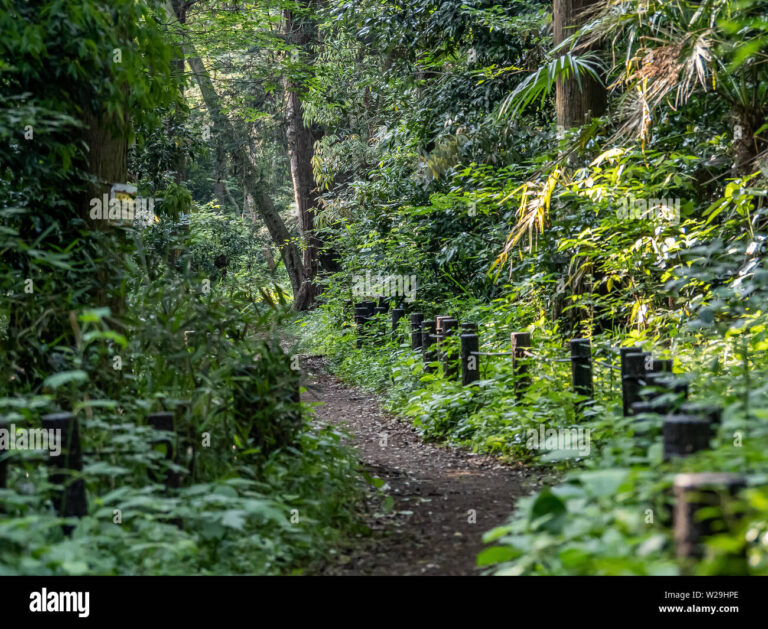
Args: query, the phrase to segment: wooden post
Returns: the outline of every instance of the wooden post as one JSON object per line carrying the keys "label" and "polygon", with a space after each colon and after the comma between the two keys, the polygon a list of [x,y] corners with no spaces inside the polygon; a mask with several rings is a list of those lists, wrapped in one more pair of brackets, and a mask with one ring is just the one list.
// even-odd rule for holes
{"label": "wooden post", "polygon": [[433,364],[436,360],[436,353],[434,348],[436,340],[435,337],[435,329],[436,325],[434,321],[423,321],[422,326],[422,351],[424,363],[424,369],[426,373],[434,373],[435,369]]}
{"label": "wooden post", "polygon": [[655,372],[664,372],[671,373],[673,369],[673,359],[653,359],[650,371]]}
{"label": "wooden post", "polygon": [[[460,337],[461,345],[461,359],[462,385],[466,386],[478,380],[479,380],[479,356],[473,353],[479,351],[479,336],[475,333],[463,331]],[[462,324],[463,329],[467,324]]]}
{"label": "wooden post", "polygon": [[179,401],[175,409],[175,424],[179,446],[178,449],[176,462],[182,465],[186,465],[189,471],[190,478],[195,478],[195,468],[196,446],[199,441],[191,416],[192,414],[192,403],[190,399]]}
{"label": "wooden post", "polygon": [[362,348],[364,339],[366,332],[365,327],[368,320],[368,306],[359,306],[355,308],[355,322],[357,333],[357,347],[358,349]]}
{"label": "wooden post", "polygon": [[709,448],[709,443],[711,431],[709,421],[699,416],[678,414],[676,415],[668,415],[663,421],[663,459],[667,461],[674,457],[685,457],[695,452]]}
{"label": "wooden post", "polygon": [[443,337],[443,328],[442,321],[451,317],[447,315],[437,315],[435,319],[434,360],[442,364],[442,356],[440,344]]}
{"label": "wooden post", "polygon": [[641,399],[639,394],[645,375],[645,363],[646,355],[643,353],[636,353],[625,353],[622,357],[622,384],[623,416],[629,416],[630,412],[631,404]]}
{"label": "wooden post", "polygon": [[[62,488],[53,491],[52,499],[55,510],[61,517],[81,517],[87,514],[87,502],[84,479],[80,478],[72,479],[73,473],[82,472],[82,454],[78,421],[69,411],[44,415],[42,419],[42,429],[48,431],[55,430],[54,434],[60,439],[61,452],[57,455],[53,455],[49,450],[49,479],[52,484]],[[66,535],[70,535],[74,527],[67,524],[63,529]]]}
{"label": "wooden post", "polygon": [[397,332],[400,319],[404,317],[405,311],[401,308],[394,308],[391,315],[392,321],[392,333],[394,337]]}
{"label": "wooden post", "polygon": [[446,315],[439,315],[435,317],[435,329],[436,343],[439,351],[439,344],[442,337],[442,331],[443,327],[442,324],[443,320],[451,318],[450,316]]}
{"label": "wooden post", "polygon": [[572,375],[572,382],[574,393],[584,396],[591,399],[594,393],[593,384],[593,375],[590,339],[579,338],[570,340]]}
{"label": "wooden post", "polygon": [[410,315],[411,333],[411,349],[416,350],[421,349],[422,345],[422,340],[421,325],[424,319],[424,315],[421,313],[413,313]]}
{"label": "wooden post", "polygon": [[716,435],[722,420],[722,407],[715,405],[711,405],[703,403],[693,402],[686,402],[680,406],[680,412],[684,414],[689,414],[699,416],[709,421],[712,436]]}
{"label": "wooden post", "polygon": [[513,332],[511,335],[511,342],[513,357],[513,370],[515,377],[516,394],[518,398],[522,396],[523,392],[530,386],[530,377],[528,374],[528,360],[526,356],[526,351],[531,345],[531,340],[530,333],[526,332]]}
{"label": "wooden post", "polygon": [[374,308],[374,312],[373,317],[376,317],[372,322],[374,326],[374,335],[376,339],[382,339],[384,332],[382,328],[382,321],[379,317],[379,315],[383,315],[387,313],[387,308],[383,306],[379,305]]}
{"label": "wooden post", "polygon": [[[175,442],[176,436],[174,425],[174,416],[172,412],[154,412],[148,416],[148,425],[158,431],[170,433],[167,438],[163,437],[153,440],[153,445],[165,445],[165,459],[170,462],[175,462],[176,446]],[[152,472],[148,475],[156,482],[162,482],[167,488],[175,488],[179,486],[179,475],[175,472],[171,470],[166,470],[165,474],[161,477]]]}
{"label": "wooden post", "polygon": [[458,326],[458,321],[454,318],[446,318],[442,320],[442,331],[443,347],[440,353],[440,359],[445,377],[449,379],[455,379],[458,375],[457,365],[454,354],[450,347],[450,343],[445,343],[446,338],[453,337]]}
{"label": "wooden post", "polygon": [[644,400],[631,403],[629,411],[630,415],[636,417],[633,421],[633,435],[636,440],[654,436],[660,433],[661,420],[659,416],[666,416],[672,409],[665,405],[660,405],[653,401]]}
{"label": "wooden post", "polygon": [[[677,556],[682,559],[699,558],[703,555],[702,539],[716,533],[726,533],[733,530],[737,515],[729,512],[729,504],[739,491],[746,487],[745,479],[741,475],[726,473],[693,473],[676,475],[674,481],[675,510],[674,515],[674,536]],[[696,513],[701,509],[707,509],[708,515]],[[737,562],[742,563],[744,557],[738,557]],[[730,569],[728,574],[734,573]]]}
{"label": "wooden post", "polygon": [[642,349],[636,345],[631,347],[622,347],[619,349],[620,357],[620,371],[622,378],[626,372],[626,355],[632,353],[642,353]]}
{"label": "wooden post", "polygon": [[658,375],[654,377],[654,385],[661,387],[667,391],[680,397],[683,399],[687,399],[688,395],[689,386],[687,381],[679,377],[673,376],[664,372],[663,375]]}
{"label": "wooden post", "polygon": [[644,398],[650,400],[659,398],[663,396],[671,398],[671,407],[670,411],[678,408],[688,395],[688,383],[684,380],[674,376],[667,372],[651,372],[645,374],[645,386],[653,390],[643,393]]}

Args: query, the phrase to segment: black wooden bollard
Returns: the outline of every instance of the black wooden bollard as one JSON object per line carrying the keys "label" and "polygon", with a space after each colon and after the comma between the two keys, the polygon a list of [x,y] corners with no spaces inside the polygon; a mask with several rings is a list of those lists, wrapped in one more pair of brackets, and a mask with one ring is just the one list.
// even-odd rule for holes
{"label": "black wooden bollard", "polygon": [[[469,332],[462,332],[460,337],[461,345],[461,359],[462,385],[466,386],[478,380],[480,376],[479,371],[479,357],[476,352],[479,352],[479,335]],[[461,324],[463,328],[467,324]]]}
{"label": "black wooden bollard", "polygon": [[513,332],[511,335],[511,342],[513,357],[513,372],[515,376],[516,390],[517,397],[520,397],[523,393],[530,385],[530,377],[528,374],[528,361],[526,354],[531,345],[531,335],[527,332]]}
{"label": "black wooden bollard", "polygon": [[622,370],[622,387],[623,415],[627,417],[630,413],[631,404],[641,400],[639,392],[643,385],[645,374],[645,364],[646,354],[638,352],[639,353],[627,353],[623,355]]}
{"label": "black wooden bollard", "polygon": [[443,331],[442,324],[443,320],[451,318],[447,315],[437,315],[435,318],[435,330],[434,337],[435,335],[434,352],[435,350],[434,360],[442,364],[442,357],[440,344],[443,337]]}
{"label": "black wooden bollard", "polygon": [[653,384],[669,392],[685,399],[688,397],[689,385],[687,381],[679,377],[666,373],[662,372],[653,375]]}
{"label": "black wooden bollard", "polygon": [[[703,538],[716,534],[732,531],[738,516],[729,512],[729,504],[741,489],[746,487],[745,479],[741,475],[726,473],[694,473],[676,475],[674,481],[675,508],[674,513],[674,536],[677,556],[682,559],[703,557]],[[743,556],[734,558],[743,570]],[[705,508],[708,514],[696,513]],[[734,569],[733,563],[729,568]]]}
{"label": "black wooden bollard", "polygon": [[671,408],[670,412],[680,407],[688,395],[688,382],[667,372],[651,372],[645,374],[645,391],[642,395],[647,400],[656,399],[661,397],[670,398],[671,402]]}
{"label": "black wooden bollard", "polygon": [[633,421],[633,436],[636,440],[646,438],[652,433],[646,426],[646,422],[649,420],[648,416],[656,413],[650,401],[639,401],[632,403],[629,410],[629,415],[639,417]]}
{"label": "black wooden bollard", "polygon": [[664,372],[671,373],[673,369],[673,359],[653,359],[650,371],[655,372]]}
{"label": "black wooden bollard", "polygon": [[722,407],[715,405],[697,402],[687,402],[681,406],[681,411],[686,414],[693,414],[702,416],[708,419],[712,424],[719,425],[722,419]]}
{"label": "black wooden bollard", "polygon": [[620,357],[620,371],[622,378],[626,372],[626,356],[629,354],[642,353],[642,348],[635,346],[629,347],[622,347],[619,349]]}
{"label": "black wooden bollard", "polygon": [[709,448],[709,442],[711,434],[710,421],[699,416],[676,414],[665,417],[663,424],[663,460],[668,461],[674,457],[684,457],[701,450]]}
{"label": "black wooden bollard", "polygon": [[649,400],[657,398],[665,394],[671,393],[672,389],[668,385],[667,381],[672,375],[668,372],[646,372],[643,379],[646,390],[643,394],[642,398]]}
{"label": "black wooden bollard", "polygon": [[[59,455],[54,455],[49,451],[49,481],[54,485],[62,487],[53,491],[52,499],[55,510],[61,517],[81,517],[87,514],[87,502],[84,479],[80,478],[71,479],[73,473],[82,472],[82,454],[78,421],[71,412],[61,412],[46,415],[42,417],[42,429],[49,431],[53,430],[61,447]],[[67,525],[63,527],[65,533],[69,536],[75,527]]]}
{"label": "black wooden bollard", "polygon": [[392,332],[394,337],[397,332],[400,319],[402,319],[405,313],[404,309],[400,308],[394,308],[391,315],[392,325]]}
{"label": "black wooden bollard", "polygon": [[422,321],[422,352],[424,363],[424,369],[426,373],[434,373],[436,367],[432,364],[436,361],[437,355],[436,357],[435,345],[436,341],[435,334],[435,329],[436,325],[434,321]]}
{"label": "black wooden bollard", "polygon": [[458,375],[458,366],[456,362],[456,358],[451,349],[450,344],[445,342],[445,339],[455,336],[455,333],[458,326],[458,321],[454,318],[446,318],[442,320],[442,332],[441,337],[443,340],[443,347],[440,352],[440,360],[443,367],[443,372],[446,378],[451,379],[455,379]]}
{"label": "black wooden bollard", "polygon": [[690,414],[699,416],[709,421],[712,436],[715,436],[722,421],[722,407],[715,405],[697,402],[686,402],[680,406],[680,412],[684,414]]}
{"label": "black wooden bollard", "polygon": [[662,399],[654,398],[633,402],[630,408],[630,415],[635,416],[644,413],[651,413],[665,416],[671,414],[674,410],[674,405],[668,401]]}
{"label": "black wooden bollard", "polygon": [[[165,457],[167,461],[174,462],[176,451],[175,440],[176,436],[174,426],[174,417],[173,413],[164,411],[152,413],[148,416],[148,425],[156,430],[169,433],[168,438],[163,437],[153,440],[153,445],[165,445]],[[168,469],[162,477],[150,471],[149,475],[152,480],[156,482],[162,482],[166,487],[175,488],[179,486],[179,475],[175,472]]]}
{"label": "black wooden bollard", "polygon": [[590,398],[593,398],[593,376],[590,339],[580,338],[570,340],[572,375],[572,381],[574,393]]}
{"label": "black wooden bollard", "polygon": [[630,407],[630,415],[638,418],[633,421],[634,435],[635,439],[641,439],[654,436],[660,432],[661,420],[660,418],[669,414],[673,411],[672,406],[668,402],[664,403],[656,399],[633,402]]}
{"label": "black wooden bollard", "polygon": [[413,313],[410,315],[411,333],[411,349],[416,350],[421,349],[422,345],[422,340],[421,325],[424,319],[424,315],[421,313]]}
{"label": "black wooden bollard", "polygon": [[359,306],[355,308],[355,322],[357,333],[357,347],[358,349],[362,348],[367,331],[365,328],[368,321],[368,306]]}

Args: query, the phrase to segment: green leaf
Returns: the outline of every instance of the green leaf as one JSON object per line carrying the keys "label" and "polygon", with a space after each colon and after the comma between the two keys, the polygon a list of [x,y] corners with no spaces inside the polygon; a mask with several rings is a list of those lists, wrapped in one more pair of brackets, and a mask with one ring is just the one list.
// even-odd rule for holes
{"label": "green leaf", "polygon": [[520,552],[513,548],[506,546],[496,546],[485,550],[480,553],[477,558],[477,566],[486,566],[511,560],[520,555]]}
{"label": "green leaf", "polygon": [[65,384],[72,382],[80,382],[87,381],[89,378],[87,372],[80,370],[73,370],[58,373],[48,377],[43,383],[43,387],[49,387],[55,389]]}

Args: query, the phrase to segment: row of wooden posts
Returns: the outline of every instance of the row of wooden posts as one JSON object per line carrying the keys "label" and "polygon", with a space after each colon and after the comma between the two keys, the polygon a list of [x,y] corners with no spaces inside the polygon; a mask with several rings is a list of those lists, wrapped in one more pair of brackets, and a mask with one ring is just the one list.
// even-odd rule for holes
{"label": "row of wooden posts", "polygon": [[[59,412],[45,415],[41,418],[42,430],[60,430],[62,448],[60,453],[54,456],[49,450],[47,461],[49,482],[54,486],[51,497],[54,508],[60,517],[83,517],[87,512],[87,501],[85,483],[82,477],[82,465],[83,453],[81,445],[79,421],[71,412]],[[186,401],[179,404],[175,414],[167,411],[154,412],[147,416],[147,425],[160,432],[152,442],[153,447],[165,443],[165,458],[168,463],[176,463],[179,442],[183,448],[193,446],[178,430],[178,422],[187,410],[190,402]],[[248,417],[249,412],[263,412],[263,399],[251,400],[250,387],[246,385],[233,388],[234,411]],[[181,474],[169,468],[162,473],[151,470],[147,474],[153,482],[161,483],[167,488],[178,488],[181,481]],[[290,399],[298,405],[300,398],[300,384],[298,371],[290,371],[296,377],[291,379]],[[7,484],[7,474],[10,458],[0,456],[0,489],[5,489]],[[240,372],[244,377],[252,379],[261,375],[249,359]],[[297,430],[301,424],[301,415],[297,411],[293,428]],[[72,530],[72,526],[65,526],[64,530],[69,534]],[[172,519],[172,523],[178,524],[180,520]]]}
{"label": "row of wooden posts", "polygon": [[[688,382],[673,372],[673,359],[657,359],[638,347],[623,347],[619,349],[620,366],[593,361],[591,341],[584,337],[570,340],[570,358],[550,359],[532,353],[530,332],[511,332],[511,352],[481,352],[477,323],[461,323],[455,318],[443,315],[428,320],[421,312],[410,313],[410,344],[412,351],[421,352],[426,373],[435,373],[439,367],[445,378],[459,380],[466,387],[480,380],[480,358],[487,356],[503,356],[512,358],[516,393],[519,398],[531,382],[528,368],[531,360],[570,362],[572,390],[582,398],[577,404],[578,410],[583,410],[594,396],[593,373],[594,363],[620,372],[623,416],[634,418],[636,440],[641,441],[651,434],[649,427],[656,417],[662,417],[663,459],[667,461],[709,448],[711,439],[721,423],[722,407],[688,401]],[[715,518],[697,518],[695,514],[703,507],[723,506],[723,502],[746,486],[744,477],[735,473],[676,474],[674,485],[675,504],[674,521],[677,554],[681,557],[698,557],[702,551],[700,540],[716,527]],[[360,348],[370,339],[380,338],[384,331],[374,326],[377,316],[388,313],[388,304],[381,298],[378,304],[368,301],[355,304],[355,323],[357,327],[357,344]],[[391,311],[391,334],[397,338],[405,311],[401,305]],[[447,340],[456,336],[459,331],[460,350],[456,356]]]}
{"label": "row of wooden posts", "polygon": [[[83,517],[88,511],[85,483],[82,477],[83,459],[79,422],[71,412],[59,412],[45,415],[41,419],[42,429],[48,431],[60,431],[61,440],[61,450],[55,456],[50,450],[47,459],[49,481],[54,487],[51,496],[53,506],[57,514],[62,517]],[[174,430],[174,413],[164,411],[148,414],[148,425],[156,430],[169,433],[169,437],[160,437],[153,441],[153,445],[166,444],[165,458],[171,462],[175,457],[175,435],[171,436]],[[178,487],[179,475],[169,469],[162,477],[150,471],[149,476],[153,481],[163,483],[167,487]],[[7,473],[10,460],[6,457],[0,464],[0,489],[5,489],[7,484]],[[64,530],[67,534],[71,533],[73,527],[65,525]]]}

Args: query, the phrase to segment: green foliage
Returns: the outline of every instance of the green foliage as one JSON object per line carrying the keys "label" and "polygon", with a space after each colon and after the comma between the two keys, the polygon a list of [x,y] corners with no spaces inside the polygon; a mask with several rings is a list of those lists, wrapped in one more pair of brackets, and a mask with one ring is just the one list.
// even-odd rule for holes
{"label": "green foliage", "polygon": [[[543,489],[520,501],[509,522],[488,533],[479,564],[501,574],[765,574],[765,386],[765,243],[764,91],[768,85],[759,53],[764,31],[760,2],[598,2],[573,36],[553,51],[541,7],[521,2],[510,8],[470,2],[452,14],[453,2],[420,13],[430,2],[404,7],[364,2],[340,3],[330,11],[335,20],[321,27],[336,47],[322,52],[324,65],[308,97],[307,116],[334,129],[316,148],[314,171],[323,191],[322,231],[339,254],[341,270],[325,280],[321,307],[302,321],[300,332],[308,351],[326,354],[338,375],[381,394],[390,409],[410,419],[424,438],[443,440],[552,471]],[[515,396],[519,383],[508,357],[480,357],[481,379],[468,388],[424,369],[420,354],[411,351],[405,322],[393,340],[381,320],[358,350],[350,303],[375,296],[352,294],[356,279],[369,270],[376,274],[414,273],[419,291],[407,311],[477,322],[483,352],[508,352],[510,331],[532,332],[531,387]],[[675,371],[690,379],[690,398],[723,405],[725,418],[709,449],[669,463],[662,462],[659,417],[646,418],[650,430],[644,438],[620,410],[620,377],[604,364],[618,365],[618,347],[633,345],[675,361]],[[731,534],[709,538],[704,558],[692,566],[676,559],[671,530],[671,484],[675,472],[728,471],[746,475],[749,486],[735,504],[744,515]],[[610,87],[608,115],[558,136],[551,107],[525,108],[537,100],[547,105],[555,81],[589,75]],[[567,340],[590,337],[596,358],[594,399],[586,404],[570,391]],[[589,430],[592,445],[587,453],[535,447],[530,436],[543,428]],[[731,560],[743,550],[747,565]],[[446,28],[441,36],[435,27],[438,17]]]}
{"label": "green foliage", "polygon": [[[478,564],[500,574],[768,574],[766,490],[768,279],[765,269],[767,80],[762,54],[767,34],[764,0],[598,2],[564,44],[552,50],[548,2],[334,0],[326,3],[186,3],[186,28],[168,28],[167,3],[127,0],[34,3],[0,0],[0,265],[1,421],[38,426],[45,412],[70,409],[81,421],[89,511],[67,538],[50,504],[47,475],[34,456],[13,453],[7,489],[0,490],[0,571],[10,574],[276,574],[302,570],[354,526],[352,508],[358,494],[354,457],[333,430],[316,428],[301,404],[286,331],[296,331],[304,351],[324,354],[339,375],[381,395],[390,409],[410,419],[424,439],[443,440],[548,471],[543,487],[520,501],[509,521],[488,533]],[[407,317],[393,336],[386,317],[377,317],[359,349],[351,308],[361,278],[368,274],[416,277],[416,293],[389,298],[413,311],[477,322],[484,352],[507,353],[511,331],[532,332],[527,389],[507,356],[481,357],[481,379],[470,388],[428,371],[408,342]],[[312,163],[319,198],[313,217],[324,258],[319,308],[294,325],[285,314],[286,274],[256,211],[266,190],[293,231],[294,201],[282,107],[290,85],[300,93],[305,122],[315,135]],[[662,462],[659,417],[645,417],[646,434],[621,413],[615,366],[619,347],[631,345],[671,358],[690,381],[691,398],[723,405],[724,419],[708,450],[672,462]],[[735,502],[742,516],[730,534],[712,535],[700,562],[677,561],[670,532],[670,487],[675,473],[715,470],[742,473],[750,485]],[[149,226],[88,222],[87,203],[97,183],[92,160],[122,159],[85,144],[90,126],[126,141],[129,179],[157,202],[158,220]],[[556,81],[596,79],[610,90],[607,115],[564,133],[556,131],[551,98]],[[566,341],[577,336],[589,337],[600,363],[591,402],[571,393]],[[180,54],[195,49],[216,82],[219,112],[183,79]],[[536,446],[531,436],[552,428],[590,431],[585,451]],[[309,42],[289,43],[279,29],[285,8],[318,30]],[[148,412],[174,412],[176,442],[147,427]],[[235,120],[244,137],[224,137],[222,116]],[[243,148],[251,164],[229,161],[234,148]],[[162,487],[170,474],[179,487]]]}

